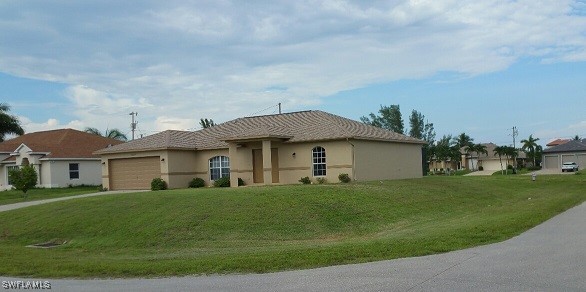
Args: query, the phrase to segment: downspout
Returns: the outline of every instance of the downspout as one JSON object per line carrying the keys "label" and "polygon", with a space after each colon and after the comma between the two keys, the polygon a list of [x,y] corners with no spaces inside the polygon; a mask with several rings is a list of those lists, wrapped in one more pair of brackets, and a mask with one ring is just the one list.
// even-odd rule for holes
{"label": "downspout", "polygon": [[355,145],[349,141],[349,138],[346,138],[347,143],[349,143],[352,147],[352,178],[353,180],[357,180],[355,170]]}

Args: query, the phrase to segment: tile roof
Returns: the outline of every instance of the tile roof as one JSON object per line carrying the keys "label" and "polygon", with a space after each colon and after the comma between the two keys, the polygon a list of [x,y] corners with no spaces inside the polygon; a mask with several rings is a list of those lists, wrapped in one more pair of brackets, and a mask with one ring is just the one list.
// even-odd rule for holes
{"label": "tile roof", "polygon": [[72,129],[61,129],[57,130],[45,131],[29,133],[0,143],[0,152],[9,153],[13,152],[20,146],[24,144],[34,152],[43,153],[48,153],[42,158],[98,158],[100,157],[92,153],[106,147],[123,143],[122,141],[103,137]]}
{"label": "tile roof", "polygon": [[142,151],[162,149],[215,149],[228,148],[227,141],[232,141],[269,138],[282,138],[288,143],[311,141],[350,139],[375,140],[422,144],[426,143],[424,141],[393,132],[321,111],[303,111],[283,114],[239,118],[208,128],[193,132],[169,130],[139,139],[98,151],[97,154]]}
{"label": "tile roof", "polygon": [[562,144],[549,148],[543,150],[543,153],[547,153],[568,152],[585,152],[586,150],[586,139],[581,139],[583,140],[572,140],[563,144]]}
{"label": "tile roof", "polygon": [[568,142],[572,139],[556,139],[546,144],[547,147],[550,147],[560,145]]}

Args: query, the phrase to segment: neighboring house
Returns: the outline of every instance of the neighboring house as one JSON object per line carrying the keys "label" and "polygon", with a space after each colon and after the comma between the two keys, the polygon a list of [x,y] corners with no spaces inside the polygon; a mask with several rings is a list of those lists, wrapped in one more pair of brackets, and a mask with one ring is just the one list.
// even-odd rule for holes
{"label": "neighboring house", "polygon": [[231,186],[236,186],[239,177],[248,185],[259,184],[297,184],[301,177],[309,177],[313,181],[321,177],[330,182],[338,182],[338,175],[345,172],[354,180],[369,180],[415,178],[422,177],[421,153],[423,141],[321,111],[304,111],[291,113],[240,118],[194,132],[169,130],[95,152],[101,156],[103,167],[103,185],[111,190],[128,189],[148,189],[153,178],[163,178],[171,188],[185,188],[195,176],[204,179],[207,185],[222,177],[230,176]]}
{"label": "neighboring house", "polygon": [[[460,150],[461,156],[460,161],[453,161],[449,159],[446,161],[437,161],[432,159],[429,165],[430,171],[435,172],[442,170],[457,170],[466,168],[473,170],[478,170],[481,165],[485,171],[496,171],[501,170],[501,160],[502,162],[502,167],[505,168],[509,165],[513,165],[513,160],[504,156],[500,158],[494,154],[494,149],[498,146],[493,143],[482,143],[486,148],[488,155],[481,153],[480,155],[476,152],[472,152],[468,154],[465,151],[465,146]],[[517,161],[517,165],[524,165],[526,160],[526,154],[521,151],[517,151],[518,156],[516,157]]]}
{"label": "neighboring house", "polygon": [[[471,152],[469,156],[465,160],[465,164],[469,169],[473,169],[477,170],[481,165],[485,171],[496,171],[501,170],[501,160],[502,162],[502,167],[505,168],[509,165],[513,165],[513,159],[509,159],[505,156],[500,157],[494,153],[494,149],[499,145],[492,143],[482,143],[486,148],[488,155],[486,155],[483,153]],[[517,165],[520,166],[524,165],[526,160],[526,154],[522,151],[517,151]]]}
{"label": "neighboring house", "polygon": [[97,150],[124,142],[71,129],[55,130],[30,133],[5,141],[0,143],[0,189],[4,190],[12,188],[9,181],[8,174],[9,170],[28,164],[34,167],[38,175],[38,186],[47,188],[64,187],[71,185],[101,185],[101,164],[99,156],[92,154]]}
{"label": "neighboring house", "polygon": [[547,169],[559,169],[561,172],[561,165],[566,162],[576,162],[581,170],[586,167],[586,139],[581,140],[572,140],[562,144],[549,148],[543,150],[542,164],[542,168]]}

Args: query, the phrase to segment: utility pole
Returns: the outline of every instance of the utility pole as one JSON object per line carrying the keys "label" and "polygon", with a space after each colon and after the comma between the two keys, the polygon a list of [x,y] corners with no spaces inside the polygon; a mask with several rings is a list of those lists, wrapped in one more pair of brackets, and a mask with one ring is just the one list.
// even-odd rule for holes
{"label": "utility pole", "polygon": [[134,140],[135,136],[135,132],[136,126],[138,122],[139,121],[135,121],[135,116],[139,115],[138,114],[137,112],[130,112],[132,113],[128,114],[132,116],[131,128],[132,134],[132,140]]}
{"label": "utility pole", "polygon": [[[513,147],[516,154],[516,136],[518,135],[518,131],[515,125],[512,129],[513,145]],[[514,169],[516,169],[516,159],[514,159],[513,164]]]}

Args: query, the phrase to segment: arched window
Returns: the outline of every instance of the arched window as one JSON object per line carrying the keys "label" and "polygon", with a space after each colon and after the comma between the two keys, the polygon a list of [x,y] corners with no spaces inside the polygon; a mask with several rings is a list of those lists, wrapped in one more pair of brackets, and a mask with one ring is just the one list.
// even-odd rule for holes
{"label": "arched window", "polygon": [[215,156],[209,160],[209,162],[210,180],[214,181],[220,178],[229,176],[230,174],[230,169],[229,158],[225,156]]}
{"label": "arched window", "polygon": [[313,171],[313,176],[325,176],[326,174],[326,153],[324,148],[320,146],[318,146],[312,149]]}

